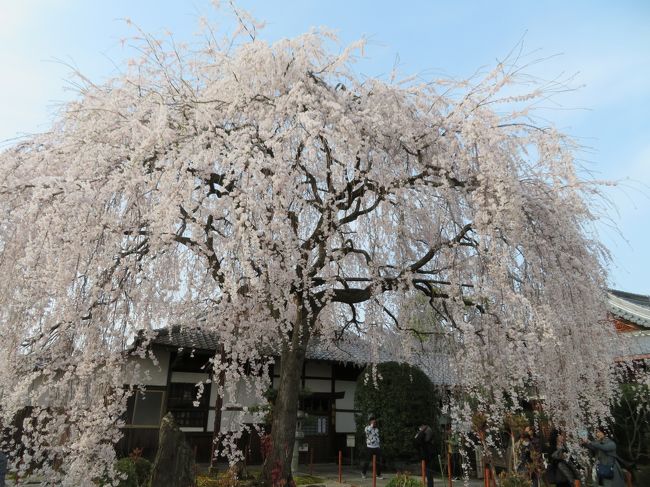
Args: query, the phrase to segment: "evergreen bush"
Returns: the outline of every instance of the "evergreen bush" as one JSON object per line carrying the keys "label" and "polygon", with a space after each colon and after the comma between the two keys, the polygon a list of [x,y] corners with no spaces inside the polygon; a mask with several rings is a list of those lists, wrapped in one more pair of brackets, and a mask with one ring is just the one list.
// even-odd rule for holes
{"label": "evergreen bush", "polygon": [[419,426],[424,423],[429,424],[434,431],[434,443],[439,450],[442,437],[438,421],[440,416],[440,397],[438,391],[427,376],[420,370],[411,366],[394,362],[390,362],[377,365],[377,373],[381,378],[375,383],[371,366],[359,375],[355,397],[355,409],[360,412],[356,417],[358,451],[363,456],[365,448],[365,440],[364,429],[371,414],[377,418],[380,432],[382,455],[388,463],[417,460],[418,456],[414,438]]}

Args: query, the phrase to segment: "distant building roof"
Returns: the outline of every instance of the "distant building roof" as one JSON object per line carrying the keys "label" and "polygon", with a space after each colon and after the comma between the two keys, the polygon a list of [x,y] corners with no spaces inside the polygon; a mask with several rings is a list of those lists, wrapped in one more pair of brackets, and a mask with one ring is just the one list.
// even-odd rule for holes
{"label": "distant building roof", "polygon": [[608,292],[608,310],[616,317],[638,325],[644,328],[650,329],[650,296],[641,295],[617,290],[610,289]]}

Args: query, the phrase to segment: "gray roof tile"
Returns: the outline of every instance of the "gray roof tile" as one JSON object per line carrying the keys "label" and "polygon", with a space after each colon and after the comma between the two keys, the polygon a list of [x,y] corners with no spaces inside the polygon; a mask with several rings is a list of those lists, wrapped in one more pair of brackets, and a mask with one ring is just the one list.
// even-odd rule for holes
{"label": "gray roof tile", "polygon": [[612,289],[608,291],[608,309],[613,315],[646,328],[650,328],[650,296],[641,295]]}
{"label": "gray roof tile", "polygon": [[[369,356],[369,344],[359,337],[348,336],[339,341],[335,342],[324,339],[319,336],[314,336],[310,341],[305,358],[312,360],[319,360],[367,365],[368,361],[364,358]],[[155,330],[155,335],[151,341],[152,345],[164,346],[174,348],[183,348],[204,351],[215,352],[219,347],[219,337],[216,332],[207,330],[200,327],[189,327],[174,326]],[[380,353],[379,362],[390,361],[389,356]],[[278,351],[270,349],[267,354],[272,356],[279,355]]]}

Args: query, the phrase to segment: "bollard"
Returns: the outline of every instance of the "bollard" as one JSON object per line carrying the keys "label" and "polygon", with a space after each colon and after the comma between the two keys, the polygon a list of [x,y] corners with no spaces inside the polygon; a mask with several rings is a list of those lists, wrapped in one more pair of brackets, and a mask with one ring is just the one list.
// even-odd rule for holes
{"label": "bollard", "polygon": [[373,454],[372,459],[372,486],[375,487],[376,487],[376,455]]}
{"label": "bollard", "polygon": [[310,448],[309,450],[310,454],[309,472],[313,477],[313,448]]}
{"label": "bollard", "polygon": [[575,479],[577,480],[574,480],[574,487],[581,487],[581,481],[579,479]]}
{"label": "bollard", "polygon": [[339,450],[338,455],[338,482],[341,483],[342,483],[342,452],[343,451]]}
{"label": "bollard", "polygon": [[448,487],[452,487],[452,471],[450,446],[448,447],[447,456],[447,463],[448,483]]}
{"label": "bollard", "polygon": [[426,469],[425,460],[422,460],[421,463],[421,471],[422,483],[423,487],[426,487]]}
{"label": "bollard", "polygon": [[626,484],[626,487],[633,487],[632,476],[631,472],[627,470],[623,470]]}
{"label": "bollard", "polygon": [[490,469],[487,463],[486,463],[484,467],[484,487],[490,487]]}

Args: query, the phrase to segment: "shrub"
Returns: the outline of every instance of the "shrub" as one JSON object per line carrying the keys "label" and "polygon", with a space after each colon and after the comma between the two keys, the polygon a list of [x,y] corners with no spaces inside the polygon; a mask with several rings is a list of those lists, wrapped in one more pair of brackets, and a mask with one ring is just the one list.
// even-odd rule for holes
{"label": "shrub", "polygon": [[198,475],[196,481],[197,487],[221,487],[221,484],[220,484],[218,479],[205,475]]}
{"label": "shrub", "polygon": [[230,467],[227,471],[218,473],[216,476],[204,475],[197,476],[197,487],[237,487],[241,485],[241,480],[238,479],[235,471]]}
{"label": "shrub", "polygon": [[412,477],[407,473],[402,473],[398,472],[396,476],[389,481],[386,487],[422,487],[421,479]]}
{"label": "shrub", "polygon": [[419,369],[403,364],[390,362],[377,365],[378,373],[382,376],[376,387],[371,377],[371,368],[369,367],[359,376],[355,396],[355,408],[361,412],[356,418],[357,430],[357,444],[362,454],[365,446],[364,428],[367,424],[368,416],[372,414],[377,418],[380,432],[382,453],[384,457],[393,461],[408,461],[417,458],[417,449],[414,441],[414,437],[420,424],[429,424],[434,430],[434,443],[440,448],[442,437],[438,422],[440,414],[440,402],[438,392],[427,376]]}
{"label": "shrub", "polygon": [[[131,456],[119,459],[114,465],[114,470],[124,476],[117,485],[117,487],[148,487],[149,480],[152,466],[151,462],[143,458]],[[98,481],[99,486],[106,487],[112,484],[105,478]]]}
{"label": "shrub", "polygon": [[115,465],[115,469],[116,471],[126,475],[126,478],[122,479],[118,485],[118,487],[139,487],[137,477],[136,468],[134,462],[129,458],[122,458],[117,461]]}
{"label": "shrub", "polygon": [[650,464],[650,388],[644,385],[634,384],[623,384],[621,387],[619,400],[612,409],[612,414],[614,421],[612,432],[617,445],[618,455],[629,461],[641,464]]}
{"label": "shrub", "polygon": [[147,486],[151,475],[151,471],[153,466],[150,461],[142,457],[137,457],[139,458],[132,459],[135,469],[137,481],[139,487],[143,487]]}
{"label": "shrub", "polygon": [[503,472],[499,475],[500,487],[532,487],[532,481],[528,478],[520,474],[516,473],[509,473]]}

